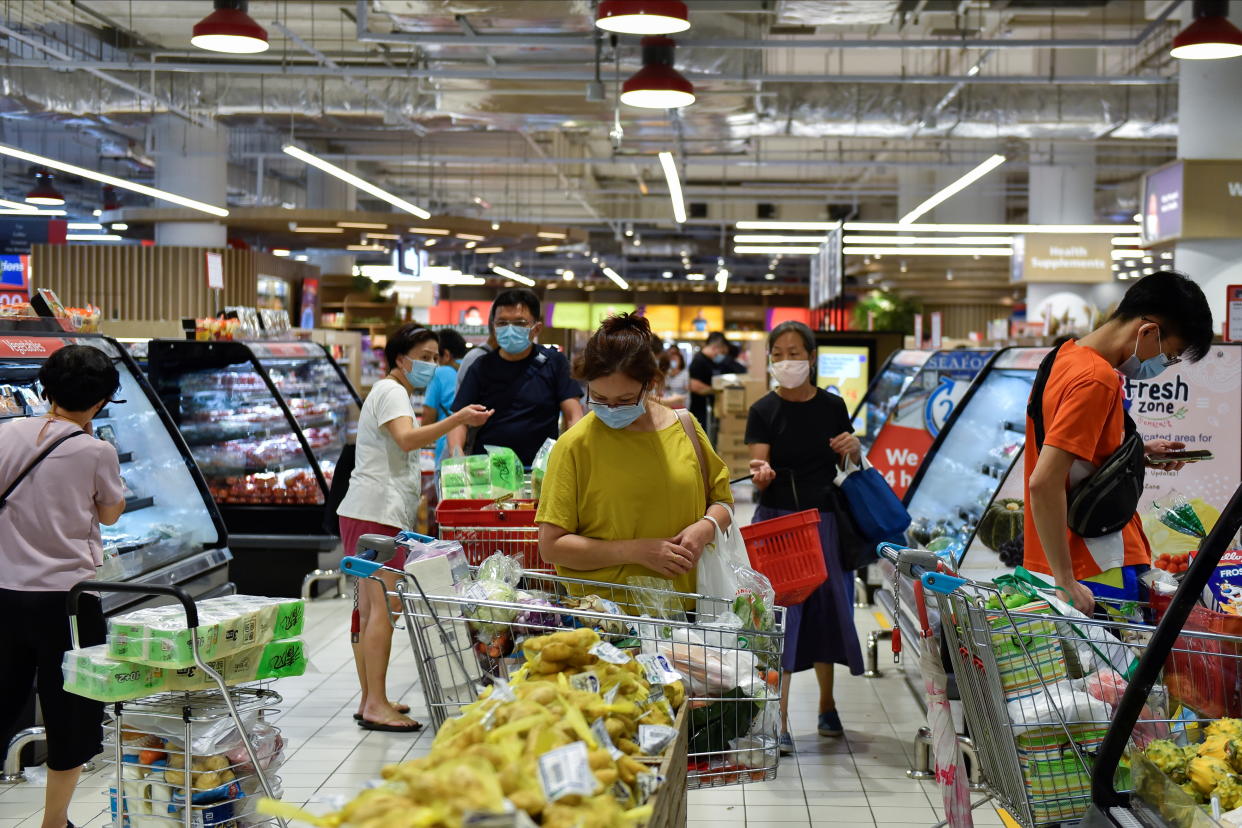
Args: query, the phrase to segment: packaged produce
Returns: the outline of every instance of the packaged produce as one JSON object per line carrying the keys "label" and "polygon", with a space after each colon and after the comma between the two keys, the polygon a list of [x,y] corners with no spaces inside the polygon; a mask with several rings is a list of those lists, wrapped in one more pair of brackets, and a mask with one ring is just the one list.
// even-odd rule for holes
{"label": "packaged produce", "polygon": [[[168,691],[191,691],[217,688],[215,682],[195,665],[182,668],[163,668],[117,659],[108,654],[108,644],[66,651],[62,663],[65,690],[98,701],[112,702],[136,699]],[[294,639],[260,645],[208,662],[224,679],[228,685],[299,675],[305,673],[306,659],[302,641]]]}
{"label": "packaged produce", "polygon": [[523,465],[513,449],[507,447],[491,446],[485,446],[489,463],[489,481],[494,490],[503,493],[519,493],[522,489],[525,481]]}
{"label": "packaged produce", "polygon": [[532,467],[530,480],[531,484],[531,497],[537,501],[540,497],[543,483],[552,449],[555,444],[555,439],[547,438],[536,454]]}
{"label": "packaged produce", "polygon": [[[301,600],[237,595],[210,599],[198,603],[199,624],[196,635],[201,658],[210,661],[271,641],[296,637],[301,633],[304,620],[304,604]],[[194,665],[194,660],[185,612],[180,604],[138,610],[108,619],[108,654],[117,659],[155,666],[179,668]]]}

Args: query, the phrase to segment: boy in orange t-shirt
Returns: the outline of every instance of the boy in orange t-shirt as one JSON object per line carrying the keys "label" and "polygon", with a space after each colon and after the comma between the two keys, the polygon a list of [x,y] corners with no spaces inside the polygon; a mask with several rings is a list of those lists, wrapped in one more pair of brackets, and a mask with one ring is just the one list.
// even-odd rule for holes
{"label": "boy in orange t-shirt", "polygon": [[[1051,575],[1080,611],[1091,615],[1096,600],[1089,584],[1119,580],[1116,570],[1150,564],[1150,549],[1137,513],[1121,531],[1098,538],[1082,538],[1067,528],[1067,490],[1088,475],[1121,446],[1124,436],[1124,380],[1147,381],[1183,359],[1195,362],[1205,355],[1214,335],[1211,312],[1200,286],[1179,273],[1161,272],[1144,277],[1132,285],[1109,321],[1077,342],[1067,341],[1058,351],[1043,393],[1044,439],[1042,450],[1037,450],[1032,420],[1027,417],[1024,480],[1026,500],[1024,565],[1031,570]],[[1148,456],[1157,456],[1186,447],[1180,442],[1159,439],[1145,443]],[[1161,463],[1152,467],[1179,470],[1184,463]]]}

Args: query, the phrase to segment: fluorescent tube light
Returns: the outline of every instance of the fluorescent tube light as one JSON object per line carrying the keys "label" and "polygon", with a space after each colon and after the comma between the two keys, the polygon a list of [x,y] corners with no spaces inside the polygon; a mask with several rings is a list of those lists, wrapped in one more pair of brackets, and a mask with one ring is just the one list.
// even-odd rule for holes
{"label": "fluorescent tube light", "polygon": [[658,157],[666,179],[672,203],[674,218],[677,223],[684,223],[687,218],[683,193],[674,157],[671,152],[661,151]]}
{"label": "fluorescent tube light", "polygon": [[745,255],[769,255],[775,253],[786,255],[812,255],[820,252],[820,246],[783,246],[761,245],[735,245],[733,253]]}
{"label": "fluorescent tube light", "polygon": [[478,247],[473,251],[478,254],[489,254],[501,252],[505,249],[502,247],[497,246],[493,247]]}
{"label": "fluorescent tube light", "polygon": [[18,202],[0,198],[0,207],[6,208],[13,211],[29,213],[33,214],[39,212],[38,208],[23,202]]}
{"label": "fluorescent tube light", "polygon": [[102,230],[104,229],[102,224],[94,223],[69,222],[67,225],[67,230]]}
{"label": "fluorescent tube light", "polygon": [[424,235],[445,236],[450,235],[450,231],[446,229],[432,228],[410,227],[408,232],[416,234]]}
{"label": "fluorescent tube light", "polygon": [[892,244],[903,245],[962,245],[969,246],[992,245],[1011,245],[1013,241],[1013,236],[982,236],[936,237],[853,235],[847,235],[842,238],[845,245],[858,244],[865,245],[869,244],[888,245]]}
{"label": "fluorescent tube light", "polygon": [[415,215],[423,220],[431,217],[429,212],[351,173],[346,170],[292,145],[286,145],[282,148],[285,153],[306,163],[400,209]]}
{"label": "fluorescent tube light", "polygon": [[129,229],[129,225],[126,223],[113,223],[110,228],[114,231],[123,231]]}
{"label": "fluorescent tube light", "polygon": [[67,211],[60,209],[17,210],[13,209],[0,209],[0,215],[7,216],[29,217],[42,216],[65,216]]}
{"label": "fluorescent tube light", "polygon": [[716,273],[717,290],[721,293],[725,292],[730,272],[724,268],[719,268]]}
{"label": "fluorescent tube light", "polygon": [[346,246],[346,250],[351,251],[368,252],[382,252],[387,249],[381,245],[375,244],[351,244]]}
{"label": "fluorescent tube light", "polygon": [[805,221],[748,220],[743,220],[735,223],[735,228],[739,230],[778,230],[801,231],[829,231],[841,226],[841,222]]}
{"label": "fluorescent tube light", "polygon": [[535,234],[539,238],[558,240],[563,240],[567,239],[567,234],[559,232],[547,231],[540,231]]}
{"label": "fluorescent tube light", "polygon": [[456,233],[455,236],[457,239],[469,241],[482,241],[487,238],[484,236],[466,233]]}
{"label": "fluorescent tube light", "polygon": [[288,257],[291,255],[291,251],[287,249],[283,249],[277,248],[270,251],[271,255],[278,257]]}
{"label": "fluorescent tube light", "polygon": [[1006,157],[999,154],[994,154],[958,179],[930,197],[900,219],[899,224],[910,224],[937,206],[963,190],[1006,162]]}
{"label": "fluorescent tube light", "polygon": [[299,233],[335,234],[342,234],[346,231],[339,227],[326,226],[322,227],[306,226],[302,226],[294,225],[293,231]]}
{"label": "fluorescent tube light", "polygon": [[937,256],[1012,256],[1013,250],[1009,247],[908,247],[848,246],[843,248],[844,255],[890,255]]}
{"label": "fluorescent tube light", "polygon": [[375,230],[386,230],[389,225],[381,223],[338,221],[336,226],[343,228],[349,228]]}
{"label": "fluorescent tube light", "polygon": [[399,240],[401,238],[399,234],[378,233],[374,232],[368,232],[363,234],[364,238],[369,239]]}
{"label": "fluorescent tube light", "polygon": [[1149,251],[1138,249],[1116,249],[1112,250],[1112,258],[1117,259],[1139,259],[1149,255]]}
{"label": "fluorescent tube light", "polygon": [[537,247],[533,249],[538,253],[549,253],[559,251],[561,247],[558,245],[545,245]]}
{"label": "fluorescent tube light", "polygon": [[706,278],[705,274],[699,273],[686,273],[686,279],[692,281],[704,281]]}
{"label": "fluorescent tube light", "polygon": [[784,235],[749,234],[738,234],[733,237],[734,244],[819,244],[826,241],[826,236]]}
{"label": "fluorescent tube light", "polygon": [[846,222],[843,229],[847,232],[891,232],[946,233],[1001,233],[1024,234],[1041,233],[1070,234],[1133,234],[1137,236],[1141,230],[1120,224],[1080,225],[1004,224],[957,224],[925,223],[905,224],[889,222]]}
{"label": "fluorescent tube light", "polygon": [[66,241],[121,241],[124,239],[120,236],[115,234],[65,234]]}
{"label": "fluorescent tube light", "polygon": [[473,250],[477,247],[478,243],[475,241],[470,241],[465,244],[465,249],[469,250]]}
{"label": "fluorescent tube light", "polygon": [[15,158],[70,174],[93,180],[200,211],[221,217],[226,217],[230,214],[227,209],[219,207],[163,190],[132,182],[75,165],[61,162],[49,157],[27,152],[14,147],[0,144],[0,154]]}
{"label": "fluorescent tube light", "polygon": [[605,266],[601,268],[603,274],[622,289],[626,290],[630,289],[627,281],[623,278],[613,269],[609,266]]}
{"label": "fluorescent tube light", "polygon": [[504,267],[496,265],[491,268],[494,273],[524,285],[531,287],[536,285],[535,281],[523,275]]}

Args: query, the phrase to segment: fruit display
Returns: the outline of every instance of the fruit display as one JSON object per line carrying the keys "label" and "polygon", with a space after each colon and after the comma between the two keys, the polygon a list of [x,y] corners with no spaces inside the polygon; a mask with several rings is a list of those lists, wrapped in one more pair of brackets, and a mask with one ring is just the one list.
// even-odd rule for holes
{"label": "fruit display", "polygon": [[299,819],[324,828],[386,828],[398,814],[401,825],[453,828],[491,815],[516,811],[545,828],[608,828],[641,824],[654,812],[650,799],[663,782],[652,759],[670,750],[679,733],[673,726],[676,710],[685,700],[685,689],[676,674],[656,669],[606,642],[591,628],[579,628],[526,639],[521,645],[527,661],[507,682],[498,679],[437,732],[428,755],[381,769],[384,784],[361,792],[341,810],[320,817],[281,803],[264,800],[259,809],[270,814]]}
{"label": "fruit display", "polygon": [[1157,556],[1153,559],[1152,564],[1155,568],[1161,569],[1173,573],[1179,573],[1184,572],[1189,568],[1190,562],[1190,553],[1164,553]]}
{"label": "fruit display", "polygon": [[[1213,800],[1217,801],[1222,812],[1242,807],[1242,720],[1226,718],[1213,721],[1204,728],[1202,742],[1179,745],[1170,739],[1152,740],[1140,755],[1204,810],[1208,810]],[[1139,790],[1148,801],[1161,802],[1169,792],[1167,785],[1162,788],[1149,778]],[[1178,823],[1193,824],[1193,817],[1180,816]]]}
{"label": "fruit display", "polygon": [[1002,545],[1022,534],[1024,523],[1024,505],[1022,500],[1018,499],[1005,498],[996,500],[985,512],[977,527],[977,536],[989,549],[999,552]]}

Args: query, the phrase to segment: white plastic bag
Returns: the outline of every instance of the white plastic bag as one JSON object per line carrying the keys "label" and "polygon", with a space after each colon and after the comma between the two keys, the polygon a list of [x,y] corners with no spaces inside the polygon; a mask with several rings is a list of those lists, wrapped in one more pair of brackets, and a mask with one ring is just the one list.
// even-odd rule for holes
{"label": "white plastic bag", "polygon": [[713,517],[706,516],[716,527],[714,539],[704,549],[697,566],[697,580],[696,589],[699,594],[732,602],[739,590],[738,568],[749,568],[750,564],[743,539],[738,528],[735,514],[729,504],[718,504],[728,509],[730,516],[730,526],[723,530]]}

